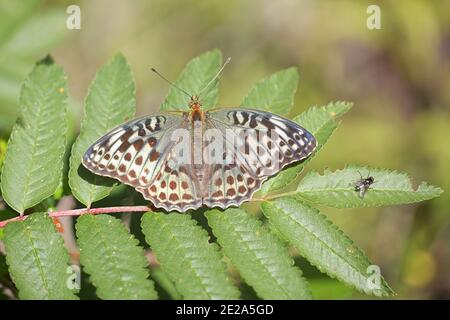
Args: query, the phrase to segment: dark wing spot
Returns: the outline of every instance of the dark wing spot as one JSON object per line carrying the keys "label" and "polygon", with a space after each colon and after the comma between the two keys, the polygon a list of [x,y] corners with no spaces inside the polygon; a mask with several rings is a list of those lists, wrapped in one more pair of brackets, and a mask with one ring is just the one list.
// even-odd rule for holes
{"label": "dark wing spot", "polygon": [[230,196],[230,197],[235,195],[236,193],[234,189],[233,188],[229,188],[231,189],[228,189],[226,194],[228,195],[226,196]]}
{"label": "dark wing spot", "polygon": [[157,142],[157,139],[153,137],[150,137],[147,142],[152,148]]}
{"label": "dark wing spot", "polygon": [[211,195],[211,197],[216,198],[224,197],[223,196],[223,192],[220,190],[215,192]]}
{"label": "dark wing spot", "polygon": [[124,158],[126,161],[130,161],[132,157],[131,153],[126,153],[124,157]]}
{"label": "dark wing spot", "polygon": [[232,176],[228,176],[227,179],[227,183],[229,184],[233,184],[234,182],[234,178]]}
{"label": "dark wing spot", "polygon": [[254,128],[258,125],[256,120],[256,116],[252,116],[249,123],[250,128]]}
{"label": "dark wing spot", "polygon": [[267,118],[263,118],[261,121],[262,124],[270,130],[275,129],[275,125]]}
{"label": "dark wing spot", "polygon": [[136,158],[135,162],[137,165],[141,165],[143,162],[143,157],[142,156],[138,156],[140,157]]}
{"label": "dark wing spot", "polygon": [[160,154],[160,153],[154,150],[152,150],[151,154],[150,152],[150,156],[149,158],[151,162],[153,162],[157,160],[159,158]]}
{"label": "dark wing spot", "polygon": [[145,129],[141,128],[139,128],[138,133],[138,135],[142,137],[146,135],[146,133]]}
{"label": "dark wing spot", "polygon": [[173,193],[169,196],[169,200],[175,202],[173,201],[177,201],[179,200],[179,196],[177,194]]}
{"label": "dark wing spot", "polygon": [[174,181],[172,181],[169,183],[169,187],[173,190],[176,189],[177,185],[178,184]]}
{"label": "dark wing spot", "polygon": [[136,140],[133,144],[134,148],[138,151],[141,150],[142,146],[144,145],[144,141],[141,139]]}
{"label": "dark wing spot", "polygon": [[194,198],[192,196],[188,194],[185,194],[181,197],[185,200],[191,200]]}
{"label": "dark wing spot", "polygon": [[161,200],[165,200],[166,198],[166,194],[163,192],[162,191],[159,195],[159,197]]}

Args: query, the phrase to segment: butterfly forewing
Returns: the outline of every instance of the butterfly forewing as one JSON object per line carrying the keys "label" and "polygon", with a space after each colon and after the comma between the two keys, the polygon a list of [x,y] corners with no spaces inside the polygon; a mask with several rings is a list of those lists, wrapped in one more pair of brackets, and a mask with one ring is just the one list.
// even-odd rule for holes
{"label": "butterfly forewing", "polygon": [[83,165],[91,171],[97,174],[114,178],[133,187],[141,187],[149,185],[153,178],[159,171],[168,153],[171,149],[171,132],[185,123],[185,120],[178,115],[165,114],[163,115],[150,116],[129,122],[113,130],[101,138],[90,147],[86,152],[82,160]]}

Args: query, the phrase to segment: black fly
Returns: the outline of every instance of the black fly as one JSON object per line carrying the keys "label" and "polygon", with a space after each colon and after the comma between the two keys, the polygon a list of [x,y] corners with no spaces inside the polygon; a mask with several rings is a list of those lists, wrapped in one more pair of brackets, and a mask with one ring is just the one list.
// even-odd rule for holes
{"label": "black fly", "polygon": [[359,192],[359,196],[362,200],[363,199],[365,194],[370,187],[375,181],[373,177],[369,175],[365,178],[364,179],[360,173],[360,178],[359,180],[355,182],[355,191]]}

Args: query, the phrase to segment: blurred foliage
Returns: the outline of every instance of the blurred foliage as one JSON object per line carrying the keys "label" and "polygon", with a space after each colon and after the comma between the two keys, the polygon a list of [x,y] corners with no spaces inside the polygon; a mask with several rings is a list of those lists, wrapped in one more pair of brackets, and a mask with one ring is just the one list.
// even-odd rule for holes
{"label": "blurred foliage", "polygon": [[[172,80],[190,58],[213,48],[220,48],[226,56],[234,57],[222,77],[220,105],[237,105],[253,83],[277,70],[296,65],[300,72],[300,84],[291,115],[295,115],[313,105],[322,105],[334,100],[354,101],[354,105],[345,122],[331,138],[327,146],[316,158],[312,168],[320,169],[327,167],[334,169],[353,163],[392,168],[407,172],[419,181],[425,180],[446,190],[450,188],[450,149],[446,140],[450,132],[450,2],[411,0],[380,2],[382,30],[366,29],[367,6],[373,3],[365,0],[323,1],[258,0],[200,1],[151,1],[137,0],[128,2],[116,0],[74,1],[14,1],[0,0],[0,137],[7,139],[17,113],[17,100],[20,84],[35,62],[50,52],[68,74],[72,114],[72,137],[79,122],[83,98],[96,70],[117,51],[124,52],[136,77],[138,113],[145,114],[157,110],[167,90],[167,84],[148,72],[152,65]],[[397,290],[399,298],[450,298],[450,244],[449,191],[437,199],[420,205],[365,210],[331,211],[330,218],[363,248],[371,259],[378,262],[387,280]],[[337,298],[360,297],[342,286],[318,275],[316,286],[322,290],[320,296]],[[67,30],[65,26],[66,7],[75,3],[81,6],[81,30]]]}

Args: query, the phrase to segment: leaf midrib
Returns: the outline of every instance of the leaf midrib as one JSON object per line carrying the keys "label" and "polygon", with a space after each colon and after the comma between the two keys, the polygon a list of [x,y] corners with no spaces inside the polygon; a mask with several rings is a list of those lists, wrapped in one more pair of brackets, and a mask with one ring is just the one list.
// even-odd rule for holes
{"label": "leaf midrib", "polygon": [[[104,236],[101,229],[104,226],[98,222],[95,216],[92,220],[93,221],[92,226],[96,229],[96,233],[99,235],[100,241],[103,245],[103,248],[108,248],[110,243],[107,240]],[[121,294],[120,295],[123,293],[128,296],[129,292],[128,287],[129,289],[129,282],[125,281],[126,282],[122,281],[124,275],[120,268],[115,268],[115,269],[119,275],[120,282],[124,284],[123,288],[125,289],[121,291],[119,286],[118,290]],[[106,257],[106,260],[109,260],[113,262],[111,265],[116,266],[120,265],[120,262],[118,258],[113,255],[115,254],[107,254],[102,257]],[[105,250],[106,253],[109,253],[111,251]]]}
{"label": "leaf midrib", "polygon": [[[30,245],[32,252],[33,255],[35,259],[37,268],[38,268],[44,288],[45,289],[47,298],[51,297],[50,296],[50,289],[48,283],[46,279],[44,270],[42,262],[38,253],[35,246],[36,243],[33,240],[31,228],[26,226],[22,226],[22,228],[27,237],[28,241],[31,245]],[[18,222],[16,223],[20,223],[22,222]]]}
{"label": "leaf midrib", "polygon": [[[43,98],[44,102],[38,104],[38,118],[37,125],[33,129],[33,135],[28,137],[32,137],[31,141],[32,145],[31,156],[27,164],[27,170],[26,170],[29,174],[25,176],[25,183],[23,191],[24,196],[22,197],[21,206],[21,213],[23,213],[29,194],[29,184],[31,177],[31,169],[34,163],[33,159],[35,158],[36,148],[38,144],[36,137],[40,137],[43,130],[47,128],[41,125],[44,119],[42,114],[45,109],[45,105],[51,105],[47,103],[51,99],[51,94],[47,94]],[[21,127],[20,130],[25,130],[25,128]],[[26,111],[25,109],[21,111]]]}

